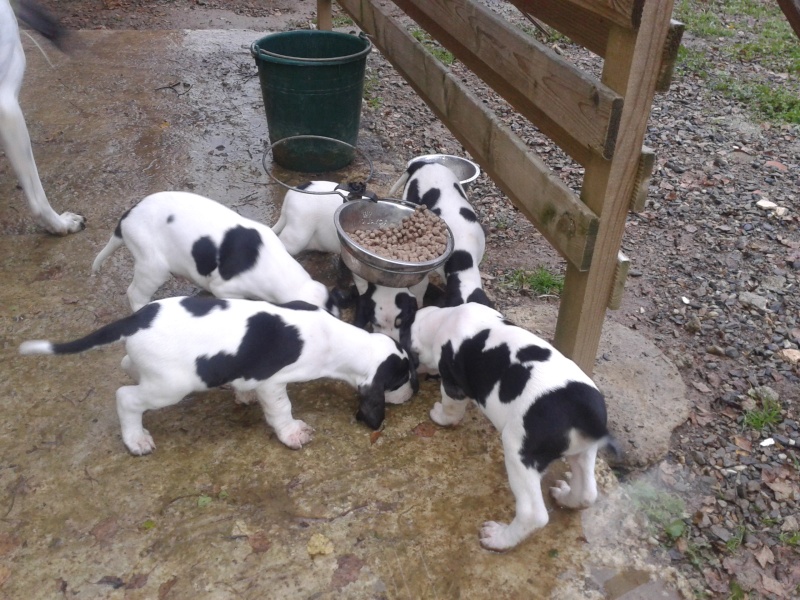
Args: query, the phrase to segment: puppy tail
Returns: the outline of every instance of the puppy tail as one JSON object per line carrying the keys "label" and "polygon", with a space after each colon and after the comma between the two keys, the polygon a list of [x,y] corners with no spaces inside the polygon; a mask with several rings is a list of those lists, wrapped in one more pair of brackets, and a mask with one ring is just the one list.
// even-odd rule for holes
{"label": "puppy tail", "polygon": [[96,274],[105,260],[120,247],[124,244],[122,237],[119,237],[114,233],[105,247],[100,252],[95,259],[92,265],[92,275]]}
{"label": "puppy tail", "polygon": [[31,340],[22,343],[19,348],[19,353],[23,355],[40,354],[54,354],[53,345],[51,342],[44,340]]}
{"label": "puppy tail", "polygon": [[401,189],[405,185],[409,178],[409,174],[406,170],[395,183],[389,191],[387,195],[388,198],[394,198],[397,191]]}

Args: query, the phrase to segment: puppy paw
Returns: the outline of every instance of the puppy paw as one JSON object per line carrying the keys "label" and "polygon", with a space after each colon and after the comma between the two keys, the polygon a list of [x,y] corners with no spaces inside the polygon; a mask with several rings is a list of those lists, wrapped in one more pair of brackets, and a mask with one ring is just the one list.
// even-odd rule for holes
{"label": "puppy paw", "polygon": [[58,221],[51,223],[45,223],[45,227],[50,233],[58,235],[66,235],[72,233],[78,232],[84,229],[86,220],[85,217],[69,212],[64,212],[58,217]]}
{"label": "puppy paw", "polygon": [[314,429],[303,421],[299,420],[294,420],[291,424],[287,426],[281,431],[277,433],[279,440],[291,449],[300,449],[303,445],[308,443],[312,440]]}
{"label": "puppy paw", "polygon": [[430,412],[430,418],[439,425],[444,426],[449,426],[457,424],[460,420],[460,418],[455,418],[451,415],[447,414],[441,402],[436,402]]}
{"label": "puppy paw", "polygon": [[589,505],[573,497],[572,490],[569,484],[563,480],[557,480],[555,486],[550,488],[551,494],[558,504],[567,508],[580,509],[585,508]]}
{"label": "puppy paw", "polygon": [[147,430],[142,430],[141,433],[123,437],[123,440],[126,446],[133,455],[140,456],[151,453],[156,447],[152,437]]}
{"label": "puppy paw", "polygon": [[503,551],[510,548],[515,544],[510,544],[505,538],[505,534],[508,527],[506,524],[490,521],[484,523],[480,531],[480,542],[483,547],[489,550],[499,551]]}

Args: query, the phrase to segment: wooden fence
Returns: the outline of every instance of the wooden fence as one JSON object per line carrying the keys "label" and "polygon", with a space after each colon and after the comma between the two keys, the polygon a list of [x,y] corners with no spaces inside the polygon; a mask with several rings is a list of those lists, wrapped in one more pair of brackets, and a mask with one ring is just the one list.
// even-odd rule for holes
{"label": "wooden fence", "polygon": [[[591,375],[607,308],[618,308],[629,262],[620,252],[627,211],[643,208],[655,153],[642,145],[655,91],[667,90],[684,26],[671,19],[673,0],[510,0],[522,13],[548,25],[604,59],[601,79],[588,74],[475,0],[392,0],[401,9],[585,169],[580,196],[576,195],[507,127],[388,13],[389,0],[336,0],[500,188],[568,262],[554,342],[557,347]],[[318,28],[331,29],[331,0],[318,0]]]}

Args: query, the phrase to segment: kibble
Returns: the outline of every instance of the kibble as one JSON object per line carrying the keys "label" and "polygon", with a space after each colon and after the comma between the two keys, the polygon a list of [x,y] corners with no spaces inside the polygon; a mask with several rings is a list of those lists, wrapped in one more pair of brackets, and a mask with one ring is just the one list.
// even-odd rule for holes
{"label": "kibble", "polygon": [[417,206],[413,214],[404,218],[398,226],[388,227],[366,230],[357,230],[347,234],[355,243],[375,254],[387,259],[408,262],[424,262],[433,260],[439,257],[445,252],[447,241],[447,229],[443,220],[424,206]]}

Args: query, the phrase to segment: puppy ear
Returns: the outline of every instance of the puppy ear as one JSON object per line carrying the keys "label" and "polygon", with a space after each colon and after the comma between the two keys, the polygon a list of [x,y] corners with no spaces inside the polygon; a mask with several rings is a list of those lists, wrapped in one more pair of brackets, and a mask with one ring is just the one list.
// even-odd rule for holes
{"label": "puppy ear", "polygon": [[385,401],[384,390],[379,386],[374,384],[369,386],[362,386],[358,388],[359,400],[359,409],[355,416],[357,420],[363,422],[373,430],[377,430],[381,425],[385,417]]}

